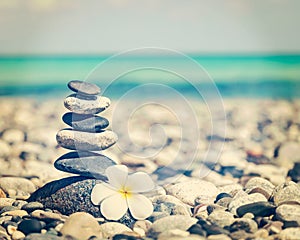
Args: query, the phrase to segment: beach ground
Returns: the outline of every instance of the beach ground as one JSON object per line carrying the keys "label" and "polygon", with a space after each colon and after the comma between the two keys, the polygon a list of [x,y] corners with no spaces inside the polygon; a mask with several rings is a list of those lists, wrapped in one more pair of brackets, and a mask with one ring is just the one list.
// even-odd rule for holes
{"label": "beach ground", "polygon": [[[119,135],[119,142],[102,153],[118,163],[127,165],[131,171],[144,171],[151,175],[161,188],[150,196],[154,206],[154,213],[145,221],[139,221],[128,227],[122,224],[111,226],[103,224],[116,224],[101,218],[96,219],[102,228],[102,232],[92,239],[98,239],[115,236],[115,239],[157,238],[162,239],[266,239],[298,239],[300,234],[300,100],[240,99],[231,98],[223,100],[226,117],[220,112],[215,113],[202,102],[192,101],[194,112],[185,116],[180,115],[186,112],[174,103],[176,110],[163,107],[159,105],[148,105],[132,111],[132,101],[120,104],[114,100],[111,107],[101,115],[107,118],[112,124],[108,127]],[[60,118],[66,112],[61,99],[38,100],[29,98],[7,98],[0,99],[0,239],[51,239],[63,239],[62,233],[72,235],[76,226],[60,231],[69,218],[55,209],[50,209],[38,203],[30,203],[26,201],[34,191],[49,182],[73,175],[54,169],[54,161],[68,151],[56,145],[56,132],[67,127]],[[25,231],[20,225],[23,221],[35,219],[39,221],[38,227],[28,226]],[[87,233],[91,238],[94,234],[92,229]],[[203,186],[213,184],[213,190]]]}

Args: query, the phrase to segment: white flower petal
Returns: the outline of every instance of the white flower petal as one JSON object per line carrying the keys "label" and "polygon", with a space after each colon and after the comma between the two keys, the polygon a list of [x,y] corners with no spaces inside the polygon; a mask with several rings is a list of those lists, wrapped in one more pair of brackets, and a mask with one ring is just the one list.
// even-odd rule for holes
{"label": "white flower petal", "polygon": [[96,184],[92,190],[91,195],[91,200],[94,205],[99,205],[102,200],[114,194],[116,194],[116,191],[109,187],[108,188],[108,184],[102,183],[100,184]]}
{"label": "white flower petal", "polygon": [[153,207],[152,203],[149,199],[144,196],[140,194],[132,194],[131,196],[127,198],[127,201],[130,212],[133,217],[138,220],[146,219],[148,217],[153,213]]}
{"label": "white flower petal", "polygon": [[100,209],[101,213],[106,219],[111,220],[119,220],[126,212],[128,208],[126,200],[122,194],[118,193],[117,193],[113,195],[103,200],[103,201],[100,206]]}
{"label": "white flower petal", "polygon": [[126,183],[126,189],[127,189],[131,192],[135,193],[142,192],[146,192],[150,191],[154,189],[155,185],[153,181],[150,176],[146,173],[142,172],[139,172],[129,175]]}
{"label": "white flower petal", "polygon": [[107,168],[105,172],[108,179],[109,183],[110,184],[117,189],[119,189],[123,188],[126,182],[128,175],[128,168],[124,165],[115,165]]}

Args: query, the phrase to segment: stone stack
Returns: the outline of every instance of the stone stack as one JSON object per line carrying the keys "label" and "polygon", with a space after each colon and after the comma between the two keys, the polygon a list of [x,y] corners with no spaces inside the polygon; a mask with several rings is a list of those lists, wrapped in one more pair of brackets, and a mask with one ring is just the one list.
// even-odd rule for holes
{"label": "stone stack", "polygon": [[80,175],[86,177],[103,178],[105,170],[108,167],[115,164],[112,160],[105,156],[98,153],[97,152],[108,148],[115,144],[118,138],[116,134],[112,131],[104,129],[109,126],[109,121],[107,119],[97,115],[107,109],[110,105],[110,99],[102,96],[98,96],[100,93],[100,88],[94,84],[76,80],[68,82],[68,86],[74,93],[65,98],[64,103],[65,107],[72,112],[64,113],[62,120],[71,127],[59,131],[56,136],[57,141],[60,146],[67,149],[75,150],[64,155],[57,159],[54,165],[59,170]]}

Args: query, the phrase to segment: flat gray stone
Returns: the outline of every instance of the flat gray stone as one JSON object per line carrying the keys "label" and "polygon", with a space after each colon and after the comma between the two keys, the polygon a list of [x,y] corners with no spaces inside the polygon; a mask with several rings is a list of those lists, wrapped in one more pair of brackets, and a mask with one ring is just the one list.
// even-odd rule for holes
{"label": "flat gray stone", "polygon": [[98,132],[105,128],[109,126],[109,121],[105,118],[95,115],[90,114],[86,115],[73,113],[72,112],[68,112],[63,115],[62,120],[71,127],[76,130],[91,132]]}
{"label": "flat gray stone", "polygon": [[77,131],[70,129],[62,129],[57,133],[56,138],[59,145],[65,148],[73,150],[92,151],[97,151],[106,149],[115,144],[118,138],[116,134],[113,132],[108,130],[101,132],[97,133],[83,132]]}
{"label": "flat gray stone", "polygon": [[101,179],[105,178],[105,171],[108,167],[117,164],[113,160],[103,155],[91,152],[86,152],[81,151],[77,152],[70,152],[65,154],[55,161],[54,165],[56,169],[66,172],[77,174],[83,176]]}
{"label": "flat gray stone", "polygon": [[96,114],[101,112],[107,109],[110,105],[110,99],[106,97],[98,96],[95,97],[95,99],[89,99],[82,97],[79,96],[75,94],[72,94],[65,98],[64,103],[65,107],[71,111],[75,113],[82,114]]}
{"label": "flat gray stone", "polygon": [[99,94],[101,90],[100,89],[97,85],[90,83],[78,80],[73,80],[68,83],[68,85],[69,89],[75,92],[81,93],[82,94],[91,95],[95,95]]}
{"label": "flat gray stone", "polygon": [[264,217],[273,215],[275,212],[276,207],[272,204],[268,202],[264,202],[264,201],[262,202],[256,202],[243,205],[237,208],[237,215],[240,217],[244,216],[247,213],[251,213],[255,215],[253,216],[257,216]]}

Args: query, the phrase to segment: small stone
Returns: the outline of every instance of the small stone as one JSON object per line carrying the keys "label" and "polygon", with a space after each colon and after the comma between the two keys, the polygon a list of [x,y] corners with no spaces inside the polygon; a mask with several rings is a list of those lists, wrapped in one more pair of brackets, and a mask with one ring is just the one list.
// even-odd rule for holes
{"label": "small stone", "polygon": [[106,149],[115,144],[118,139],[117,135],[114,132],[110,131],[105,131],[97,133],[93,133],[76,131],[69,129],[63,129],[58,132],[56,136],[58,144],[62,147],[73,150],[92,151],[98,151]]}
{"label": "small stone", "polygon": [[20,240],[25,238],[25,234],[20,231],[15,231],[12,235],[12,239],[15,240]]}
{"label": "small stone", "polygon": [[18,216],[22,217],[28,215],[28,213],[26,211],[22,210],[14,210],[10,211],[7,211],[1,214],[3,216]]}
{"label": "small stone", "polygon": [[81,175],[83,176],[96,178],[101,179],[106,179],[105,174],[105,170],[110,166],[115,165],[115,162],[109,158],[103,155],[91,152],[78,151],[80,152],[70,152],[62,156],[55,161],[54,165],[56,169],[63,171]]}
{"label": "small stone", "polygon": [[165,231],[159,234],[158,237],[159,240],[164,239],[171,239],[178,237],[183,238],[183,239],[188,236],[190,235],[189,232],[178,229],[172,229]]}
{"label": "small stone", "polygon": [[215,185],[209,182],[202,180],[200,180],[196,179],[198,180],[193,180],[177,183],[173,185],[168,185],[166,188],[167,193],[174,196],[179,199],[183,202],[192,206],[196,205],[195,204],[196,198],[199,203],[207,203],[209,204],[214,202],[214,200],[219,193],[219,191]]}
{"label": "small stone", "polygon": [[206,233],[204,229],[202,228],[200,224],[193,224],[187,231],[191,233],[189,234],[196,234],[201,236],[206,237]]}
{"label": "small stone", "polygon": [[66,221],[60,231],[61,232],[63,236],[70,236],[74,238],[83,239],[88,239],[93,236],[99,237],[103,237],[101,235],[101,230],[100,226],[95,218],[91,215],[87,213],[83,212],[79,212],[71,215],[70,216]]}
{"label": "small stone", "polygon": [[263,178],[258,177],[254,177],[250,179],[245,186],[245,192],[250,193],[248,194],[255,193],[259,193],[263,194],[268,200],[270,198],[275,187],[272,183],[267,180]]}
{"label": "small stone", "polygon": [[270,234],[277,234],[281,231],[284,224],[282,222],[278,221],[271,221],[262,227],[264,228],[262,229],[266,229]]}
{"label": "small stone", "polygon": [[223,228],[227,226],[230,226],[234,221],[235,220],[233,214],[229,212],[227,212],[220,210],[215,210],[217,211],[213,211],[208,217],[207,220],[213,224],[215,224]]}
{"label": "small stone", "polygon": [[6,195],[4,191],[0,188],[0,198],[6,198]]}
{"label": "small stone", "polygon": [[71,127],[76,130],[82,131],[93,132],[98,132],[105,128],[109,126],[109,121],[105,118],[95,115],[87,115],[79,114],[68,112],[63,115],[62,120]]}
{"label": "small stone", "polygon": [[230,234],[231,239],[234,240],[248,239],[252,239],[254,238],[254,234],[250,233],[247,233],[247,232],[243,230],[238,230],[240,231],[236,231]]}
{"label": "small stone", "polygon": [[288,177],[289,175],[294,182],[299,182],[300,180],[300,162],[296,162],[294,165],[294,166],[288,173]]}
{"label": "small stone", "polygon": [[227,193],[225,193],[224,192],[219,194],[216,196],[215,202],[219,201],[221,199],[226,197],[231,198],[233,197],[229,194]]}
{"label": "small stone", "polygon": [[146,232],[149,230],[152,224],[150,221],[146,220],[139,220],[134,223],[134,228],[140,228],[144,230]]}
{"label": "small stone", "polygon": [[126,226],[120,223],[114,222],[108,222],[101,225],[100,226],[101,231],[102,235],[102,237],[106,239],[106,238],[110,238],[117,234],[122,234],[124,232],[132,232],[132,230]]}
{"label": "small stone", "polygon": [[5,158],[9,156],[11,152],[11,148],[9,144],[4,141],[0,139],[0,150],[1,148],[0,156],[1,158]]}
{"label": "small stone", "polygon": [[290,227],[292,228],[287,228],[283,230],[278,234],[279,238],[279,239],[286,240],[294,240],[299,239],[300,233],[300,227]]}
{"label": "small stone", "polygon": [[254,234],[257,239],[267,239],[267,238],[269,235],[268,230],[264,229],[257,229],[259,230],[254,233]]}
{"label": "small stone", "polygon": [[229,197],[225,197],[220,199],[215,203],[218,205],[225,208],[229,208],[228,207],[233,198]]}
{"label": "small stone", "polygon": [[233,198],[237,192],[241,190],[243,190],[243,186],[240,184],[228,184],[230,185],[226,185],[219,187],[221,193],[226,193],[230,194]]}
{"label": "small stone", "polygon": [[17,144],[23,142],[25,138],[25,136],[24,132],[18,129],[8,129],[3,132],[2,137],[3,140],[10,144]]}
{"label": "small stone", "polygon": [[296,142],[284,142],[280,147],[278,153],[278,157],[275,159],[279,165],[289,168],[291,168],[296,161],[297,163],[300,159],[299,157],[300,155],[300,144]]}
{"label": "small stone", "polygon": [[62,220],[61,214],[60,216],[59,214],[48,211],[40,210],[36,210],[31,213],[31,216],[37,219],[42,220],[48,222],[55,220]]}
{"label": "small stone", "polygon": [[9,198],[0,198],[0,209],[2,209],[4,207],[8,206],[12,206],[13,202],[15,202],[15,199]]}
{"label": "small stone", "polygon": [[40,233],[42,228],[41,222],[35,219],[28,219],[24,220],[18,225],[18,230],[22,232],[26,235],[27,235],[31,233]]}
{"label": "small stone", "polygon": [[7,227],[7,231],[9,235],[11,235],[17,230],[17,226],[12,225],[8,225]]}
{"label": "small stone", "polygon": [[264,202],[257,202],[243,205],[237,208],[237,215],[240,217],[244,216],[245,214],[250,213],[254,214],[254,216],[259,217],[257,216],[264,217],[274,215],[276,207],[270,203],[268,202],[262,201]]}
{"label": "small stone", "polygon": [[10,221],[12,220],[12,216],[0,216],[0,225],[4,224],[5,222]]}
{"label": "small stone", "polygon": [[235,219],[234,221],[230,226],[229,228],[231,232],[242,230],[247,231],[245,232],[253,233],[257,231],[258,229],[257,223],[254,220],[246,218]]}
{"label": "small stone", "polygon": [[186,216],[180,215],[172,215],[174,216],[169,216],[159,219],[153,223],[153,224],[149,230],[148,234],[153,237],[155,237],[159,235],[161,233],[168,230],[173,229],[178,229],[186,231],[189,228],[198,221],[197,220],[197,219]]}
{"label": "small stone", "polygon": [[92,95],[98,95],[100,92],[101,91],[99,87],[96,85],[95,84],[82,81],[78,80],[73,80],[68,83],[68,85],[69,89],[75,92],[77,92],[81,94]]}
{"label": "small stone", "polygon": [[95,99],[87,99],[83,98],[78,95],[74,94],[71,94],[66,98],[64,102],[64,106],[69,110],[74,113],[81,114],[96,114],[102,112],[107,109],[110,105],[111,103],[109,98],[100,96],[95,97]]}
{"label": "small stone", "polygon": [[239,207],[250,203],[266,201],[264,202],[268,201],[267,200],[264,195],[263,195],[259,193],[252,193],[254,194],[239,196],[240,195],[236,195],[230,203],[228,207],[229,211],[233,213],[235,215],[237,215],[237,212],[236,212]]}
{"label": "small stone", "polygon": [[31,203],[27,203],[22,206],[21,209],[26,211],[30,213],[34,211],[34,210],[43,209],[44,209],[44,207],[42,203],[36,202],[29,202]]}
{"label": "small stone", "polygon": [[218,234],[216,235],[212,235],[208,236],[207,240],[231,240],[231,238],[224,234]]}
{"label": "small stone", "polygon": [[33,183],[29,180],[24,178],[18,177],[4,177],[0,178],[0,188],[7,192],[11,189],[13,189],[17,191],[22,191],[29,194],[35,191],[36,189],[36,188]]}
{"label": "small stone", "polygon": [[276,187],[273,193],[273,200],[276,206],[278,206],[285,203],[295,203],[300,204],[300,186],[295,183],[291,181],[290,182],[282,184]]}
{"label": "small stone", "polygon": [[283,204],[276,208],[276,218],[279,220],[284,222],[286,224],[284,225],[295,226],[300,226],[300,205],[293,205]]}

